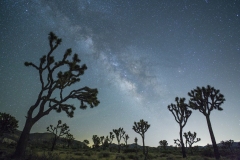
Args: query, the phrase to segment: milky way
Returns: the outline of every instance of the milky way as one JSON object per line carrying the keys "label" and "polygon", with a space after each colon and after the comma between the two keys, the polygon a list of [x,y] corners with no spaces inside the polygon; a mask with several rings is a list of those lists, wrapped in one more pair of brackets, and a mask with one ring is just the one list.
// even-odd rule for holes
{"label": "milky way", "polygon": [[[189,99],[187,93],[194,88],[210,85],[221,91],[225,95],[226,101],[222,106],[223,111],[213,111],[211,117],[213,128],[217,142],[232,139],[239,142],[240,122],[239,95],[240,89],[240,1],[187,0],[171,1],[156,0],[148,1],[106,1],[102,0],[56,1],[46,1],[42,0],[28,1],[1,1],[1,15],[0,24],[1,28],[0,67],[0,87],[1,93],[0,100],[1,112],[6,112],[11,114],[19,120],[19,130],[23,128],[27,110],[35,101],[40,88],[38,73],[32,68],[24,67],[23,62],[28,61],[38,62],[40,57],[48,52],[49,48],[47,37],[51,30],[64,41],[54,54],[58,60],[67,48],[72,48],[73,52],[78,53],[82,63],[87,65],[88,69],[81,78],[81,82],[68,89],[65,94],[72,89],[87,86],[94,88],[98,88],[100,105],[93,109],[82,110],[78,109],[75,111],[74,118],[70,119],[63,113],[58,114],[53,112],[36,123],[31,132],[46,132],[47,124],[56,124],[59,119],[68,124],[74,137],[82,142],[85,138],[91,141],[92,135],[106,136],[113,129],[123,127],[130,137],[129,143],[133,143],[135,137],[141,138],[132,130],[133,122],[142,119],[146,120],[151,126],[146,134],[146,145],[153,146],[158,146],[160,140],[166,139],[169,144],[173,144],[173,140],[178,138],[179,128],[173,117],[166,107],[173,102],[176,96]],[[197,145],[205,145],[211,142],[205,118],[197,110],[193,112],[183,132],[195,131],[202,140]],[[78,102],[73,100],[69,103],[79,106]]]}

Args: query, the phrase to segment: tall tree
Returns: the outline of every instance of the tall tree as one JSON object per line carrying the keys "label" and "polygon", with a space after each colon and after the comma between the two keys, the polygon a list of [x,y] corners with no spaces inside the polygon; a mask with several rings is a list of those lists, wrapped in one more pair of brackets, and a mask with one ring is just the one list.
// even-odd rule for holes
{"label": "tall tree", "polygon": [[55,135],[54,136],[52,143],[51,151],[53,151],[55,146],[58,139],[63,136],[68,134],[70,130],[69,129],[69,125],[68,127],[66,123],[62,124],[61,120],[59,120],[57,126],[55,127],[52,126],[54,125],[49,125],[51,126],[47,127],[47,131]]}
{"label": "tall tree", "polygon": [[186,145],[188,142],[189,146],[190,150],[191,150],[191,154],[193,154],[192,149],[192,145],[195,143],[199,142],[201,139],[200,138],[196,138],[196,134],[197,136],[196,132],[192,133],[190,131],[186,133],[186,131],[183,136],[184,136],[186,140]]}
{"label": "tall tree", "polygon": [[199,110],[206,118],[209,131],[212,142],[214,153],[216,159],[220,159],[220,156],[218,148],[213,131],[210,119],[210,113],[215,109],[220,111],[224,110],[219,106],[224,103],[225,99],[223,94],[220,93],[220,91],[209,85],[205,88],[206,87],[201,87],[203,88],[198,87],[195,89],[190,91],[188,94],[190,96],[190,100],[189,102],[190,106],[189,107],[195,110]]}
{"label": "tall tree", "polygon": [[160,142],[159,140],[160,147],[161,145],[164,149],[165,151],[167,146],[168,146],[168,142],[165,140],[161,140]]}
{"label": "tall tree", "polygon": [[16,117],[14,117],[9,114],[0,112],[0,137],[2,137],[4,133],[14,133],[14,132],[18,127],[18,121],[14,118]]}
{"label": "tall tree", "polygon": [[134,122],[134,125],[132,129],[137,133],[141,135],[143,144],[143,153],[145,156],[145,141],[144,143],[145,137],[145,132],[149,129],[150,125],[149,123],[148,125],[148,122],[143,120],[142,118],[139,122]]}
{"label": "tall tree", "polygon": [[124,136],[125,132],[123,129],[124,128],[120,128],[118,129],[113,129],[114,134],[115,133],[118,143],[118,153],[120,153],[120,147],[121,149],[120,142],[122,137]]}
{"label": "tall tree", "polygon": [[92,139],[94,144],[93,143],[94,148],[98,148],[101,142],[100,137],[96,136],[98,135],[93,135]]}
{"label": "tall tree", "polygon": [[176,121],[179,125],[180,129],[179,136],[180,134],[180,140],[182,152],[183,158],[187,157],[186,156],[186,153],[184,144],[182,134],[183,128],[186,124],[188,119],[190,116],[192,112],[192,111],[187,108],[188,106],[185,102],[185,98],[180,98],[180,100],[177,96],[175,99],[175,100],[177,104],[174,104],[168,105],[169,112],[170,110],[173,115]]}
{"label": "tall tree", "polygon": [[53,53],[58,47],[61,43],[62,40],[53,33],[51,31],[48,38],[49,42],[50,50],[47,54],[40,58],[40,63],[37,65],[31,62],[24,62],[25,66],[30,66],[37,70],[39,75],[40,85],[40,90],[35,103],[30,107],[27,113],[26,120],[23,130],[19,139],[17,145],[13,158],[22,157],[25,151],[32,126],[40,119],[44,116],[48,115],[52,111],[54,110],[58,112],[64,111],[69,117],[73,117],[75,107],[67,103],[69,99],[76,99],[80,101],[80,105],[79,105],[81,109],[86,109],[88,104],[92,108],[100,104],[97,98],[98,90],[87,87],[72,90],[68,93],[66,93],[66,88],[71,86],[76,83],[80,81],[79,77],[83,75],[87,67],[84,63],[82,66],[79,65],[80,61],[78,54],[74,54],[70,60],[72,51],[71,49],[67,49],[63,56],[61,60],[55,62],[54,58]]}

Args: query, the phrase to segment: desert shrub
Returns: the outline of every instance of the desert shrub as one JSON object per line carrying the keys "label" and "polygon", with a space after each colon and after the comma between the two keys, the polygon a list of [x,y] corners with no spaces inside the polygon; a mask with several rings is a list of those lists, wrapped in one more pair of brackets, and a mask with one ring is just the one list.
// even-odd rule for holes
{"label": "desert shrub", "polygon": [[81,153],[76,152],[75,154],[74,152],[74,155],[78,155],[81,156],[83,154]]}
{"label": "desert shrub", "polygon": [[152,159],[156,157],[152,154],[148,154],[147,157],[148,159]]}
{"label": "desert shrub", "polygon": [[173,152],[169,150],[162,150],[161,153],[170,154]]}
{"label": "desert shrub", "polygon": [[176,158],[171,157],[167,157],[166,160],[174,160]]}
{"label": "desert shrub", "polygon": [[159,158],[160,157],[166,157],[168,155],[164,154],[160,154]]}
{"label": "desert shrub", "polygon": [[135,157],[135,156],[131,154],[127,156],[129,159],[134,159]]}
{"label": "desert shrub", "polygon": [[125,160],[125,157],[122,155],[116,155],[116,158],[115,159]]}
{"label": "desert shrub", "polygon": [[90,152],[86,152],[85,155],[89,157],[91,156],[91,153]]}
{"label": "desert shrub", "polygon": [[204,156],[209,157],[213,157],[214,155],[213,151],[210,149],[205,149],[200,153]]}
{"label": "desert shrub", "polygon": [[126,149],[122,152],[127,153],[135,153],[137,151],[134,149]]}
{"label": "desert shrub", "polygon": [[103,153],[102,154],[104,158],[110,157],[110,154],[106,152],[105,152]]}

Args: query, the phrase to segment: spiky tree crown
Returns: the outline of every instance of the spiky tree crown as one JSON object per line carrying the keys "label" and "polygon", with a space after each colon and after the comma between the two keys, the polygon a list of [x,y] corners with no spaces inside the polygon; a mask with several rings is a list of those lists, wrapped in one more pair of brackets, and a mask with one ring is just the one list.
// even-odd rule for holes
{"label": "spiky tree crown", "polygon": [[49,125],[51,126],[47,127],[47,131],[51,133],[52,133],[58,137],[62,137],[64,135],[70,134],[69,133],[70,130],[69,127],[66,123],[62,124],[61,120],[59,120],[57,126],[55,127],[52,126],[54,125]]}
{"label": "spiky tree crown", "polygon": [[185,102],[185,98],[180,98],[180,100],[177,96],[175,99],[175,100],[177,104],[172,104],[168,105],[168,109],[170,110],[173,115],[177,123],[183,127],[187,124],[186,123],[192,112],[192,111],[187,108],[188,106]]}
{"label": "spiky tree crown", "polygon": [[224,103],[225,99],[223,94],[220,93],[220,91],[209,85],[205,88],[206,87],[199,88],[201,87],[197,87],[196,89],[190,91],[188,94],[190,96],[190,100],[189,102],[190,106],[189,107],[193,109],[197,110],[197,109],[206,116],[206,115],[210,115],[210,112],[214,109],[216,109],[220,111],[223,110],[220,106],[220,105]]}
{"label": "spiky tree crown", "polygon": [[[100,103],[97,98],[98,90],[96,89],[92,89],[88,87],[84,87],[79,89],[73,90],[67,95],[65,97],[63,94],[64,89],[80,81],[79,77],[83,75],[87,67],[84,63],[83,65],[78,64],[82,61],[78,58],[78,54],[74,54],[71,59],[72,50],[70,48],[66,50],[61,60],[55,61],[53,54],[54,50],[61,44],[62,40],[56,36],[53,32],[50,32],[48,38],[50,47],[50,51],[45,55],[40,58],[40,64],[36,65],[31,62],[24,62],[25,66],[29,66],[33,67],[38,70],[41,84],[41,90],[39,94],[38,98],[35,104],[30,109],[28,113],[28,117],[32,117],[32,112],[38,107],[40,107],[39,112],[35,118],[38,120],[43,116],[48,114],[52,109],[58,112],[65,111],[69,117],[73,117],[74,112],[75,108],[73,105],[65,103],[70,99],[78,99],[80,102],[80,109],[86,109],[88,104],[92,108],[96,106]],[[58,91],[59,91],[59,98],[52,97],[52,93]],[[44,107],[47,102],[49,104],[49,108],[45,109]],[[66,68],[68,70],[61,71]]]}
{"label": "spiky tree crown", "polygon": [[190,131],[186,133],[186,131],[183,136],[184,136],[187,142],[191,147],[192,145],[193,144],[198,142],[202,139],[200,138],[196,138],[196,134],[197,136],[196,132],[192,133]]}
{"label": "spiky tree crown", "polygon": [[148,125],[148,122],[143,120],[142,118],[139,122],[134,122],[134,125],[132,129],[137,133],[138,133],[143,137],[145,132],[149,129],[150,125],[149,123]]}
{"label": "spiky tree crown", "polygon": [[113,129],[114,134],[115,133],[118,143],[120,142],[122,137],[124,136],[125,132],[123,129],[123,128],[120,127],[119,129]]}

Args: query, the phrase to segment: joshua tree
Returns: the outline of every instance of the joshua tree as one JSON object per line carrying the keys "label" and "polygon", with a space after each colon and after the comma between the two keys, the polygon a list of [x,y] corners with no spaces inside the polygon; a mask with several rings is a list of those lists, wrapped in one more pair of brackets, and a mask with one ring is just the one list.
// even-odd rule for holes
{"label": "joshua tree", "polygon": [[134,140],[136,149],[136,153],[137,153],[138,143],[137,145],[138,141],[137,137],[135,137]]}
{"label": "joshua tree", "polygon": [[214,153],[216,159],[220,159],[220,156],[213,131],[210,119],[210,114],[213,109],[218,109],[216,110],[222,111],[223,109],[219,106],[224,103],[225,99],[223,94],[220,93],[220,90],[217,90],[209,85],[205,88],[205,87],[199,88],[201,87],[197,87],[196,89],[190,91],[188,94],[190,96],[190,100],[189,102],[190,106],[189,107],[195,110],[199,110],[206,118],[209,131],[212,142]]}
{"label": "joshua tree", "polygon": [[118,129],[113,129],[114,134],[115,133],[118,143],[118,153],[120,153],[120,142],[122,137],[124,136],[125,132],[123,129],[124,128],[120,128]]}
{"label": "joshua tree", "polygon": [[66,125],[66,123],[62,124],[61,120],[59,120],[57,126],[55,127],[54,128],[51,124],[48,128],[47,126],[47,131],[54,134],[54,137],[52,143],[51,151],[53,151],[55,146],[58,139],[63,136],[69,134],[69,126]]}
{"label": "joshua tree", "polygon": [[55,61],[53,53],[58,47],[61,43],[62,40],[53,33],[51,31],[48,38],[49,42],[50,50],[47,54],[40,58],[40,63],[37,65],[31,62],[24,62],[25,66],[30,66],[37,70],[39,76],[40,86],[40,90],[35,103],[31,106],[27,112],[26,121],[22,132],[17,144],[15,152],[12,158],[17,158],[21,157],[25,152],[30,132],[33,125],[40,119],[44,116],[48,115],[53,110],[57,111],[58,113],[62,111],[66,113],[68,117],[73,117],[75,106],[68,104],[68,100],[73,99],[80,101],[80,105],[79,105],[81,109],[86,109],[88,104],[92,108],[99,104],[97,97],[98,91],[97,89],[93,89],[86,87],[75,89],[67,93],[66,88],[71,86],[76,83],[80,81],[79,77],[83,75],[87,67],[85,64],[81,66],[79,65],[80,61],[78,54],[74,54],[70,60],[72,51],[71,49],[67,49],[63,56],[62,60]]}
{"label": "joshua tree", "polygon": [[145,141],[144,143],[145,136],[145,132],[149,129],[150,125],[149,123],[148,125],[148,122],[143,120],[142,118],[139,122],[134,122],[134,125],[132,129],[137,133],[141,135],[143,144],[143,153],[145,156]]}
{"label": "joshua tree", "polygon": [[68,133],[65,138],[67,142],[68,146],[67,144],[68,147],[68,149],[70,145],[75,138],[74,138],[72,134]]}
{"label": "joshua tree", "polygon": [[0,137],[2,137],[4,133],[14,133],[14,132],[18,127],[18,121],[14,118],[16,117],[10,116],[12,115],[5,113],[1,113],[0,111]]}
{"label": "joshua tree", "polygon": [[127,147],[127,141],[129,138],[128,134],[125,134],[123,137],[126,147]]}
{"label": "joshua tree", "polygon": [[108,140],[110,141],[108,141],[109,143],[109,149],[111,153],[111,145],[114,138],[115,138],[113,132],[110,132],[110,136]]}
{"label": "joshua tree", "polygon": [[234,142],[234,141],[230,139],[230,140],[225,141],[221,141],[221,145],[222,144],[224,148],[228,148],[231,152],[233,152],[232,147],[232,146]]}
{"label": "joshua tree", "polygon": [[94,144],[94,146],[93,144],[94,148],[98,148],[101,140],[100,139],[97,135],[93,135],[92,139]]}
{"label": "joshua tree", "polygon": [[[195,143],[199,142],[201,139],[199,138],[196,138],[196,136],[197,135],[196,132],[192,133],[190,131],[186,133],[185,131],[184,136],[186,140],[186,146],[188,142],[189,146],[189,147],[191,151],[191,154],[193,154],[192,149],[192,145]],[[195,141],[195,137],[196,139]]]}
{"label": "joshua tree", "polygon": [[161,145],[164,149],[165,150],[167,149],[165,148],[169,145],[168,144],[166,140],[161,140],[160,142],[159,140],[160,147]]}
{"label": "joshua tree", "polygon": [[184,146],[182,134],[183,128],[186,124],[188,119],[190,116],[192,112],[192,111],[187,109],[188,105],[184,102],[185,100],[185,98],[180,98],[180,100],[177,96],[175,99],[175,100],[177,104],[176,105],[174,104],[168,105],[169,112],[170,111],[171,111],[177,123],[179,124],[180,128],[180,133],[179,131],[180,136],[180,140],[182,151],[183,158],[187,157],[186,156],[185,146]]}

